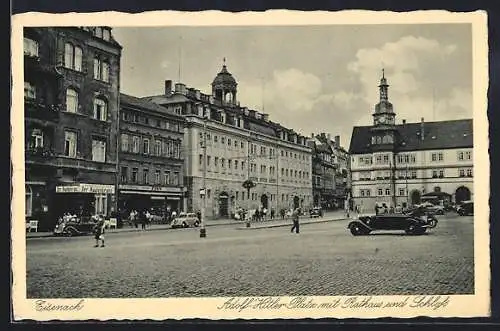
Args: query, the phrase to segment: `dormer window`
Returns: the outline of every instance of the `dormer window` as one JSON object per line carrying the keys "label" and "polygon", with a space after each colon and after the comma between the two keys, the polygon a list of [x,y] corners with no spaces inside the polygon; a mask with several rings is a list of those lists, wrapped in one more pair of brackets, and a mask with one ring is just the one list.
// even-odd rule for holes
{"label": "dormer window", "polygon": [[100,27],[96,27],[95,30],[95,36],[97,36],[99,38],[103,38],[103,29]]}
{"label": "dormer window", "polygon": [[107,41],[110,41],[110,35],[111,37],[110,30],[106,28],[105,28],[103,30],[103,39]]}

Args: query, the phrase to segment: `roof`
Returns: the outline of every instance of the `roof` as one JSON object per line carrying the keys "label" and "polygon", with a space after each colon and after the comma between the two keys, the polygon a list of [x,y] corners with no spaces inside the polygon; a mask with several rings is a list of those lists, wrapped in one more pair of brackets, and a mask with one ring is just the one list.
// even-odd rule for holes
{"label": "roof", "polygon": [[223,65],[222,69],[217,75],[214,79],[212,85],[226,84],[231,85],[237,85],[236,81],[232,75],[232,74],[227,71],[227,69],[226,65]]}
{"label": "roof", "polygon": [[[422,123],[409,123],[396,125],[398,136],[396,142],[398,151],[434,150],[458,148],[469,148],[473,147],[473,119],[462,119],[460,120],[441,121],[429,122],[423,122],[424,140],[421,139],[421,129]],[[354,154],[367,154],[372,152],[371,145],[371,130],[374,126],[358,126],[353,128],[353,132],[351,138],[349,153]]]}
{"label": "roof", "polygon": [[158,112],[182,118],[182,117],[169,110],[168,109],[157,104],[149,101],[142,98],[139,98],[122,93],[120,93],[120,105],[127,105],[140,108],[147,110]]}

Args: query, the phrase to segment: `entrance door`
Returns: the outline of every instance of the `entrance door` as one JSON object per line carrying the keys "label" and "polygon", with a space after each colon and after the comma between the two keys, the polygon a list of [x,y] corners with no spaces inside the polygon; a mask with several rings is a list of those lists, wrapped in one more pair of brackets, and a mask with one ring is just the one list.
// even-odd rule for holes
{"label": "entrance door", "polygon": [[263,207],[263,208],[268,209],[268,199],[267,195],[263,194],[261,197],[261,203]]}
{"label": "entrance door", "polygon": [[414,205],[419,204],[421,200],[421,195],[419,191],[417,190],[413,190],[411,193],[410,198],[411,196],[411,203]]}
{"label": "entrance door", "polygon": [[298,196],[295,196],[293,200],[294,208],[295,210],[295,208],[299,208],[300,206],[300,200]]}
{"label": "entrance door", "polygon": [[219,195],[219,216],[224,217],[228,217],[228,209],[229,205],[228,200],[228,194],[224,192]]}

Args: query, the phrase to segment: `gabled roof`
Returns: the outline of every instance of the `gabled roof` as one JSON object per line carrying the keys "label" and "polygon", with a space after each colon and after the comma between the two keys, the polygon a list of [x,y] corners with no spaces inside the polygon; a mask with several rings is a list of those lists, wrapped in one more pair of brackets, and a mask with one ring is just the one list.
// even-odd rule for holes
{"label": "gabled roof", "polygon": [[[398,151],[434,150],[458,148],[473,148],[473,119],[463,119],[461,120],[440,121],[432,122],[423,122],[424,139],[422,141],[422,123],[409,123],[396,125],[398,136],[396,142]],[[371,139],[373,126],[359,126],[353,128],[353,132],[351,138],[349,153],[354,154],[366,154],[371,153]]]}
{"label": "gabled roof", "polygon": [[122,93],[120,93],[120,103],[123,107],[127,105],[148,110],[155,112],[159,112],[165,114],[171,115],[176,117],[183,118],[183,117],[178,115],[164,107],[161,106],[153,102],[151,102],[142,98],[138,98],[133,96]]}

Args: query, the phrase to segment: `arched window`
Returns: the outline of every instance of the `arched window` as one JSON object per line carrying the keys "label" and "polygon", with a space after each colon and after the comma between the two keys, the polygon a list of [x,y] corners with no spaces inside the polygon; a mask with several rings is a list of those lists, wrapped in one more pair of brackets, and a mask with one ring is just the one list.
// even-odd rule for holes
{"label": "arched window", "polygon": [[72,88],[68,88],[66,92],[66,111],[69,112],[76,113],[78,110],[78,92]]}
{"label": "arched window", "polygon": [[65,46],[64,67],[72,69],[78,71],[82,71],[82,63],[83,53],[81,48],[77,46],[75,46],[70,43],[66,43]]}
{"label": "arched window", "polygon": [[106,101],[100,98],[96,98],[95,100],[94,98],[94,118],[98,120],[105,121],[107,120],[107,105]]}
{"label": "arched window", "polygon": [[32,190],[30,185],[25,185],[25,216],[30,217],[32,214]]}

